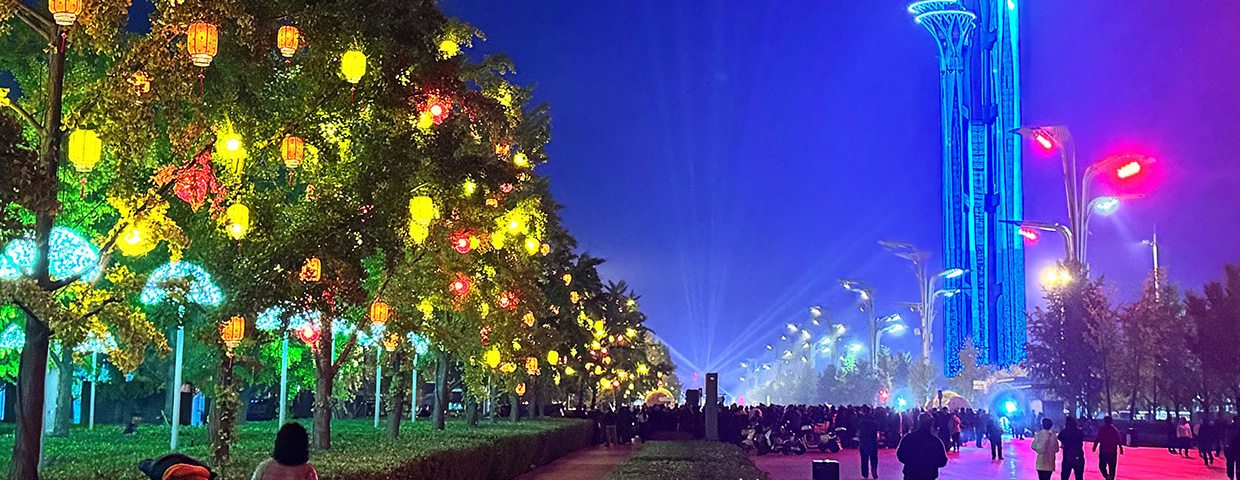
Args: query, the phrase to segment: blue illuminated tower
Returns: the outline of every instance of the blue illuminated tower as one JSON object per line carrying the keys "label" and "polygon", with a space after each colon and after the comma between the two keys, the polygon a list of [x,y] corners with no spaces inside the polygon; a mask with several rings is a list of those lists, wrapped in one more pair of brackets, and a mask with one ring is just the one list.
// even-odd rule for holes
{"label": "blue illuminated tower", "polygon": [[947,281],[946,288],[960,288],[964,294],[945,298],[944,372],[950,377],[960,370],[959,352],[968,337],[980,352],[982,364],[1012,365],[1025,359],[1024,272],[1023,244],[1000,225],[998,219],[1023,218],[1019,137],[1007,133],[1020,125],[1019,54],[1019,18],[1016,0],[934,0],[915,2],[908,7],[917,22],[934,35],[939,51],[941,86],[943,148],[943,254],[944,268],[966,269],[968,274]]}

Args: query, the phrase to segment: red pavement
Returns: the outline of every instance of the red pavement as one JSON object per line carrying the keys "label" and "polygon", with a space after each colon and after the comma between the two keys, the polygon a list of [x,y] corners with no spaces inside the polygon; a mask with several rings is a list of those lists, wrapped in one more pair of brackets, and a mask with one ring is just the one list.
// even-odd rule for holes
{"label": "red pavement", "polygon": [[617,465],[627,459],[631,452],[630,446],[624,446],[609,448],[596,446],[586,448],[570,454],[531,472],[518,477],[514,480],[604,480]]}
{"label": "red pavement", "polygon": [[[1036,456],[1029,446],[1030,439],[1012,441],[1005,445],[1005,461],[991,462],[989,448],[965,447],[960,454],[950,453],[948,466],[940,470],[940,479],[951,480],[991,479],[998,480],[1034,480],[1038,478],[1034,465]],[[1192,460],[1179,458],[1160,448],[1126,448],[1124,455],[1120,456],[1117,471],[1119,480],[1171,480],[1226,479],[1225,460],[1219,459],[1211,468],[1206,468],[1194,450]],[[841,463],[841,480],[861,479],[859,458],[857,450],[846,450],[835,454],[813,451],[802,456],[775,454],[752,457],[758,467],[770,474],[772,480],[811,480],[811,460],[831,457]],[[895,450],[881,450],[879,472],[882,479],[902,479],[902,466],[895,457]],[[1088,451],[1092,444],[1087,444],[1085,479],[1098,480],[1102,478],[1097,466],[1097,455]],[[1057,471],[1053,478],[1058,480],[1061,474]]]}

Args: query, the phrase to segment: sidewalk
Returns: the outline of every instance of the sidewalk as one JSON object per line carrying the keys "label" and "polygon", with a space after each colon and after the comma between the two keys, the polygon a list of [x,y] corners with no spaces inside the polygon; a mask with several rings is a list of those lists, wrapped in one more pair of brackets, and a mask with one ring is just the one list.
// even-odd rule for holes
{"label": "sidewalk", "polygon": [[625,445],[617,447],[609,448],[593,446],[582,449],[516,478],[515,480],[603,480],[620,463],[629,457],[632,451],[631,446]]}

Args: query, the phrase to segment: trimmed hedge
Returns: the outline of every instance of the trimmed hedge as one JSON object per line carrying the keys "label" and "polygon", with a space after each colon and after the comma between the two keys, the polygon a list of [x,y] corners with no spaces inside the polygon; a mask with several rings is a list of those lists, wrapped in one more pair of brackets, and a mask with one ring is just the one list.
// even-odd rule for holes
{"label": "trimmed hedge", "polygon": [[745,453],[732,444],[702,441],[652,441],[646,443],[628,459],[616,467],[608,478],[612,480],[683,480],[688,479],[711,480],[769,480],[769,476],[757,468]]}
{"label": "trimmed hedge", "polygon": [[[400,440],[386,439],[382,429],[374,429],[370,420],[338,420],[333,423],[333,450],[311,453],[311,461],[323,480],[450,479],[473,480],[507,480],[590,444],[592,428],[588,422],[566,419],[491,423],[484,422],[473,428],[459,421],[450,421],[445,431],[435,431],[426,420],[404,426]],[[43,480],[86,480],[91,479],[142,480],[146,478],[135,468],[139,460],[167,453],[168,427],[144,426],[137,435],[120,436],[118,425],[104,425],[92,430],[73,428],[69,438],[48,438],[46,444],[45,467],[41,473]],[[248,422],[241,427],[238,444],[233,447],[233,466],[216,470],[226,479],[249,479],[256,465],[269,456],[276,427],[275,422]],[[181,427],[181,452],[208,461],[209,442],[204,427]],[[7,472],[13,437],[11,425],[0,425],[0,471]]]}

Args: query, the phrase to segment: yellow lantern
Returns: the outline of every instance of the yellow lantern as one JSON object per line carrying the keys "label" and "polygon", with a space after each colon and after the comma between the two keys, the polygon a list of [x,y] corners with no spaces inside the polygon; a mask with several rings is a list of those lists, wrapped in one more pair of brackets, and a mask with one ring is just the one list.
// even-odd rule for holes
{"label": "yellow lantern", "polygon": [[347,81],[352,84],[357,84],[364,75],[366,71],[366,57],[364,53],[354,50],[350,50],[341,57],[341,71]]}
{"label": "yellow lantern", "polygon": [[149,252],[156,247],[158,240],[152,233],[135,224],[131,224],[122,231],[116,245],[123,255],[131,257],[135,256],[139,256]]}
{"label": "yellow lantern", "polygon": [[427,196],[417,196],[410,199],[409,207],[412,220],[423,225],[429,224],[432,220],[438,216],[438,211],[432,199]]}
{"label": "yellow lantern", "polygon": [[565,369],[565,374],[569,375],[573,375],[576,373],[575,369],[568,365]]}
{"label": "yellow lantern", "polygon": [[247,233],[249,226],[249,209],[242,204],[238,203],[229,207],[226,211],[226,215],[227,229],[229,236],[235,240],[241,240]]}
{"label": "yellow lantern", "polygon": [[245,322],[244,317],[234,316],[222,325],[220,329],[221,338],[229,349],[231,354],[231,349],[237,347],[244,336]]}
{"label": "yellow lantern", "polygon": [[559,359],[560,357],[558,351],[554,350],[550,350],[547,355],[547,360],[550,365],[555,365],[559,363]]}
{"label": "yellow lantern", "polygon": [[78,172],[86,173],[92,171],[101,158],[102,142],[94,131],[90,130],[75,130],[69,137],[69,146],[68,157]]}
{"label": "yellow lantern", "polygon": [[496,368],[500,364],[501,360],[501,355],[497,348],[493,348],[487,351],[484,355],[484,362],[492,368]]}

